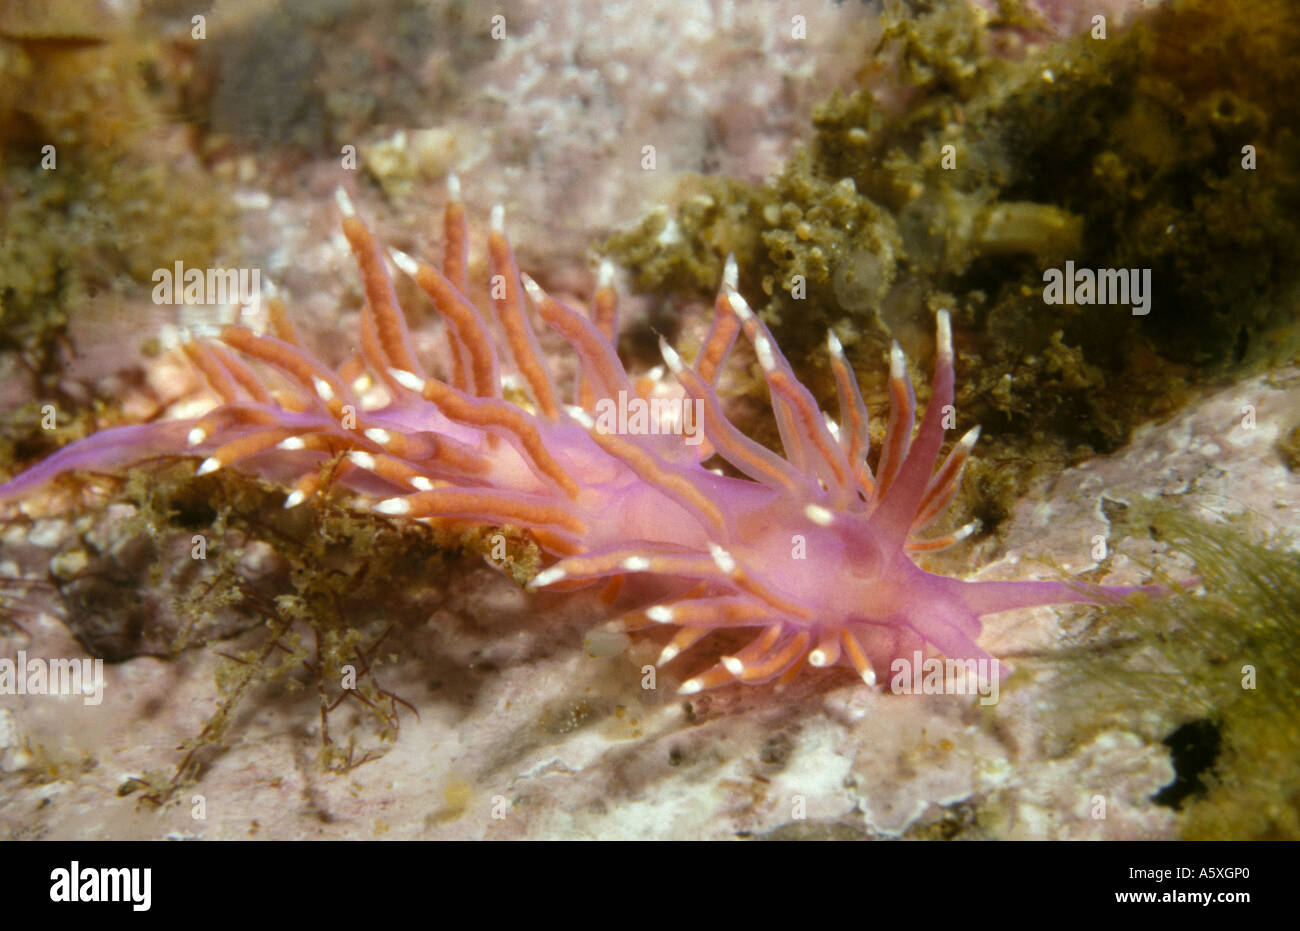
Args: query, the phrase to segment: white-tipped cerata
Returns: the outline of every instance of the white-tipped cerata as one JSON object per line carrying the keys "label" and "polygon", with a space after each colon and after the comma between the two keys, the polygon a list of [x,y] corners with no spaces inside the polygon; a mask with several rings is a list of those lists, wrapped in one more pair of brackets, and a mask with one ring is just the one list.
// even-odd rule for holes
{"label": "white-tipped cerata", "polygon": [[937,352],[940,357],[949,360],[953,358],[952,338],[949,312],[945,309],[941,309],[936,313],[937,329]]}
{"label": "white-tipped cerata", "polygon": [[808,654],[808,661],[811,666],[819,668],[824,667],[827,663],[828,656],[825,651],[819,649],[815,649]]}
{"label": "white-tipped cerata", "polygon": [[724,286],[734,289],[738,287],[738,266],[734,254],[729,253],[724,263],[723,275],[722,282]]}
{"label": "white-tipped cerata", "polygon": [[763,371],[769,373],[773,372],[777,367],[771,341],[764,336],[758,334],[753,342],[756,355]]}
{"label": "white-tipped cerata", "polygon": [[447,178],[447,191],[450,202],[459,202],[461,199],[461,185],[457,174],[453,171],[448,173]]}
{"label": "white-tipped cerata", "polygon": [[980,528],[979,520],[965,524],[952,534],[955,542],[959,542],[968,538]]}
{"label": "white-tipped cerata", "polygon": [[222,466],[222,462],[218,459],[214,457],[209,457],[202,462],[194,474],[198,476],[206,475],[218,471]]}
{"label": "white-tipped cerata", "polygon": [[842,343],[832,329],[827,335],[828,348],[831,354],[837,358],[843,358],[844,355]]}
{"label": "white-tipped cerata", "polygon": [[357,214],[350,198],[344,189],[340,186],[335,188],[334,195],[337,204],[341,214],[345,217],[352,217]]}
{"label": "white-tipped cerata", "polygon": [[728,575],[732,574],[736,568],[734,557],[720,546],[714,543],[709,544],[710,553],[715,563],[721,572]]}
{"label": "white-tipped cerata", "polygon": [[890,358],[890,378],[896,380],[901,380],[905,378],[906,374],[906,357],[896,341],[891,345]]}
{"label": "white-tipped cerata", "polygon": [[723,665],[732,676],[739,677],[744,673],[745,667],[743,662],[734,656],[724,656],[721,661]]}
{"label": "white-tipped cerata", "polygon": [[376,461],[373,455],[363,451],[355,450],[347,453],[347,458],[355,465],[368,471],[373,471],[376,467]]}
{"label": "white-tipped cerata", "polygon": [[669,643],[662,650],[657,660],[656,665],[661,666],[673,660],[676,656],[680,654],[680,650],[675,644]]}
{"label": "white-tipped cerata", "polygon": [[404,498],[398,497],[379,501],[375,506],[376,511],[383,514],[400,515],[409,513],[411,509],[411,502]]}
{"label": "white-tipped cerata", "polygon": [[525,290],[530,299],[536,304],[539,304],[545,300],[546,294],[539,284],[526,273],[521,272],[520,277]]}
{"label": "white-tipped cerata", "polygon": [[395,368],[389,368],[389,374],[403,387],[417,393],[423,392],[425,381],[419,376],[411,372]]}
{"label": "white-tipped cerata", "polygon": [[671,347],[663,337],[660,337],[659,344],[661,353],[668,368],[675,373],[680,373],[686,369],[683,360],[673,347]]}
{"label": "white-tipped cerata", "polygon": [[393,438],[391,433],[387,430],[382,428],[368,428],[363,431],[363,436],[380,445],[385,446],[391,443]]}
{"label": "white-tipped cerata", "polygon": [[965,433],[958,443],[968,451],[973,449],[979,438],[981,431],[981,427],[977,425]]}
{"label": "white-tipped cerata", "polygon": [[727,293],[729,305],[741,321],[748,321],[754,316],[752,311],[747,303],[737,290],[733,288],[729,288]]}
{"label": "white-tipped cerata", "polygon": [[572,419],[574,420],[585,429],[589,431],[595,429],[596,424],[595,421],[585,409],[575,405],[576,406],[568,406],[566,409]]}
{"label": "white-tipped cerata", "polygon": [[303,503],[307,497],[304,491],[296,489],[287,496],[283,504],[283,509],[288,510],[294,508]]}
{"label": "white-tipped cerata", "polygon": [[600,262],[597,275],[597,287],[603,289],[612,287],[616,272],[615,266],[609,259],[605,258]]}
{"label": "white-tipped cerata", "polygon": [[565,570],[558,566],[552,566],[536,575],[528,584],[529,588],[533,589],[546,587],[555,583],[565,578],[566,574]]}
{"label": "white-tipped cerata", "polygon": [[417,275],[419,270],[419,262],[411,256],[401,251],[394,248],[389,248],[388,251],[391,258],[397,268],[407,275],[413,277]]}
{"label": "white-tipped cerata", "polygon": [[674,615],[674,611],[670,606],[664,605],[657,605],[646,610],[646,615],[648,619],[656,623],[665,624],[673,623]]}
{"label": "white-tipped cerata", "polygon": [[208,435],[207,431],[201,428],[196,426],[189,431],[187,435],[187,444],[191,446],[199,445],[207,439]]}
{"label": "white-tipped cerata", "polygon": [[678,694],[685,695],[691,695],[700,692],[703,688],[703,683],[697,678],[692,678],[683,683],[678,690]]}
{"label": "white-tipped cerata", "polygon": [[331,385],[323,379],[317,376],[312,376],[313,387],[321,400],[327,403],[335,399],[335,393]]}
{"label": "white-tipped cerata", "polygon": [[861,674],[861,676],[865,684],[870,687],[874,687],[877,682],[877,678],[873,668],[868,664]]}
{"label": "white-tipped cerata", "polygon": [[643,572],[649,570],[651,566],[650,560],[644,557],[633,556],[627,558],[622,561],[621,566],[624,570],[631,572]]}
{"label": "white-tipped cerata", "polygon": [[432,480],[424,476],[415,476],[410,479],[411,486],[420,491],[432,491],[435,487]]}
{"label": "white-tipped cerata", "polygon": [[504,233],[505,216],[503,204],[496,204],[491,208],[490,217],[490,227],[493,232],[500,233]]}
{"label": "white-tipped cerata", "polygon": [[296,436],[292,436],[283,440],[276,444],[276,448],[286,451],[298,451],[306,448],[306,444],[302,437]]}

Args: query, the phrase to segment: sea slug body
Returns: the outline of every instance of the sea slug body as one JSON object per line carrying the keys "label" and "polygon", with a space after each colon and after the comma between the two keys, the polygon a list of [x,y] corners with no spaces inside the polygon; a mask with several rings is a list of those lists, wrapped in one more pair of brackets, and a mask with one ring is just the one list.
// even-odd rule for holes
{"label": "sea slug body", "polygon": [[[698,437],[663,429],[617,433],[596,413],[613,399],[645,399],[651,381],[633,383],[615,351],[617,300],[604,273],[589,318],[553,299],[518,270],[496,210],[488,240],[494,317],[505,348],[532,400],[530,410],[503,398],[499,342],[468,294],[466,220],[454,185],[445,216],[442,270],[393,250],[389,258],[429,296],[446,326],[449,357],[443,379],[430,375],[416,357],[380,246],[340,190],[343,230],[361,270],[366,298],[357,354],[335,370],[305,351],[277,298],[268,300],[269,333],[228,325],[212,338],[186,338],[181,349],[222,402],[200,418],[110,429],[67,447],[0,488],[0,500],[26,493],[67,470],[119,468],[166,452],[203,456],[198,475],[232,467],[295,481],[284,507],[297,507],[322,489],[322,462],[336,462],[331,481],[367,496],[376,512],[410,518],[526,528],[549,559],[530,589],[603,586],[608,602],[624,604],[623,627],[675,626],[658,663],[669,664],[720,627],[753,630],[749,644],[683,682],[684,694],[729,684],[789,680],[805,667],[850,666],[870,685],[893,658],[930,645],[953,659],[989,658],[976,642],[984,614],[1049,603],[1113,600],[1138,590],[1052,581],[968,582],[924,572],[907,554],[954,544],[969,528],[933,540],[918,536],[948,507],[979,432],[968,432],[937,466],[954,389],[953,352],[947,312],[936,315],[937,348],[931,397],[918,428],[906,361],[896,345],[891,353],[891,413],[877,468],[868,468],[868,412],[835,334],[827,340],[839,401],[839,425],[829,419],[794,373],[771,334],[737,290],[734,263],[728,262],[709,335],[692,365],[661,341],[664,364],[701,417]],[[726,418],[714,388],[736,339],[743,334],[753,348],[766,381],[785,454],[780,456],[745,436]],[[573,406],[563,404],[529,318],[534,312],[567,341],[581,361]],[[744,477],[726,476],[704,465],[716,455]]]}

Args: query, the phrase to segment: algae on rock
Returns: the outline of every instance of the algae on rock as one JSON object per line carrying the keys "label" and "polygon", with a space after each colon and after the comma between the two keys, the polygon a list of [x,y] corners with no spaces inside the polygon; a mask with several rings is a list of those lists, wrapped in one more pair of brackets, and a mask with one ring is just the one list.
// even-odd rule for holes
{"label": "algae on rock", "polygon": [[[912,358],[927,355],[934,309],[950,307],[957,351],[959,428],[978,422],[985,427],[984,457],[1030,464],[1005,490],[1017,494],[1034,474],[1065,459],[1118,448],[1138,423],[1176,410],[1192,384],[1268,363],[1285,348],[1276,338],[1279,329],[1295,328],[1300,224],[1300,105],[1289,87],[1300,47],[1300,24],[1278,0],[1220,4],[1207,0],[1175,0],[1102,41],[1087,34],[1012,58],[991,53],[990,47],[1033,22],[1025,8],[1010,2],[992,22],[964,0],[943,0],[918,13],[890,6],[882,44],[867,50],[862,74],[875,83],[829,97],[814,113],[812,137],[767,184],[711,179],[686,182],[682,205],[604,243],[604,251],[632,269],[637,286],[675,299],[704,298],[716,288],[725,251],[735,251],[745,291],[815,392],[833,396],[822,349],[826,329],[835,328],[857,371],[873,415],[884,406],[888,342],[895,337]],[[1151,269],[1153,284],[1148,314],[1134,314],[1130,306],[1046,305],[1043,274],[1069,259],[1079,268]],[[983,493],[967,504],[990,515],[1005,511],[1005,501]]]}
{"label": "algae on rock", "polygon": [[1083,733],[1116,717],[1167,733],[1165,742],[1173,748],[1198,728],[1208,735],[1201,760],[1182,764],[1197,767],[1179,774],[1186,786],[1180,792],[1163,794],[1156,799],[1179,809],[1182,834],[1193,839],[1300,839],[1300,711],[1300,557],[1284,540],[1264,538],[1256,529],[1238,524],[1208,523],[1165,506],[1149,503],[1138,506],[1118,525],[1134,532],[1143,531],[1191,558],[1205,594],[1182,591],[1167,599],[1146,599],[1094,612],[1062,653],[1049,659],[1056,672],[1056,710]]}

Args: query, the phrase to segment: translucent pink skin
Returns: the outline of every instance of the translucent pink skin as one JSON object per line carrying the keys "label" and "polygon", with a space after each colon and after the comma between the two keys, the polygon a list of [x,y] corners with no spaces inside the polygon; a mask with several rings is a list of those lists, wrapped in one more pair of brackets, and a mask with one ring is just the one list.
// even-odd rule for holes
{"label": "translucent pink skin", "polygon": [[[249,369],[281,392],[275,401],[227,386],[222,406],[203,418],[110,429],[71,445],[0,487],[0,501],[23,495],[70,470],[114,470],[163,454],[226,456],[217,464],[276,478],[309,475],[334,452],[353,451],[336,475],[338,483],[384,500],[372,503],[383,513],[520,526],[537,531],[538,543],[556,558],[529,587],[576,587],[638,576],[640,599],[628,627],[664,623],[702,635],[715,628],[753,628],[754,645],[690,681],[689,692],[734,680],[756,683],[794,675],[804,664],[853,666],[868,682],[894,658],[929,644],[952,659],[988,658],[977,643],[983,615],[1042,604],[1115,601],[1138,591],[1162,593],[1160,586],[1111,587],[1054,581],[969,582],[928,573],[914,564],[905,547],[947,504],[971,441],[935,474],[953,394],[952,356],[946,316],[941,319],[931,400],[914,438],[911,385],[896,349],[893,410],[877,476],[866,465],[865,411],[853,378],[841,393],[842,436],[833,432],[763,324],[725,283],[713,332],[724,359],[739,330],[754,344],[769,384],[786,454],[783,459],[749,440],[722,418],[714,388],[717,367],[687,366],[666,346],[665,357],[688,397],[703,402],[705,446],[692,446],[676,435],[624,435],[613,450],[582,410],[560,406],[555,419],[518,409],[554,463],[548,469],[514,426],[449,415],[417,388],[433,383],[462,400],[508,403],[395,369],[393,343],[363,347],[366,366],[392,397],[388,405],[367,411],[339,377],[328,397],[293,364],[276,360],[291,345],[228,327],[221,340],[266,349]],[[600,397],[634,390],[606,335],[586,323],[580,339],[567,334]],[[227,445],[275,431],[328,446],[328,450],[255,444],[235,458]],[[367,327],[388,298],[386,273],[367,277]],[[460,467],[429,451],[445,442],[481,458],[479,468]],[[701,454],[715,453],[749,477],[736,479],[711,472]],[[545,298],[530,282],[532,305],[548,300],[553,313],[584,317]],[[339,404],[350,404],[356,424],[340,423]],[[497,357],[496,342],[484,335],[476,348]],[[407,444],[398,451],[378,431],[400,435]],[[404,326],[388,319],[393,340],[406,340]],[[230,351],[221,346],[214,358],[231,368]],[[201,423],[208,435],[186,438]],[[565,491],[559,472],[577,488]],[[311,360],[326,375],[338,374]]]}

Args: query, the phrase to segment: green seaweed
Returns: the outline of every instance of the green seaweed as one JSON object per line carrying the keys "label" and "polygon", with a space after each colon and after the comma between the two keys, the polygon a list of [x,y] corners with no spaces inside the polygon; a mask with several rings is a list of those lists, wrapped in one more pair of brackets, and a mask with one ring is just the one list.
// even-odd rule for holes
{"label": "green seaweed", "polygon": [[1049,660],[1057,672],[1054,690],[1056,708],[1082,732],[1106,726],[1106,722],[1117,718],[1170,737],[1200,724],[1213,729],[1219,742],[1212,762],[1179,805],[1181,833],[1191,839],[1299,839],[1300,831],[1300,707],[1300,556],[1282,539],[1269,539],[1245,522],[1210,524],[1162,504],[1139,504],[1112,532],[1143,531],[1193,560],[1204,594],[1184,590],[1167,599],[1144,599],[1092,613],[1062,653]]}

